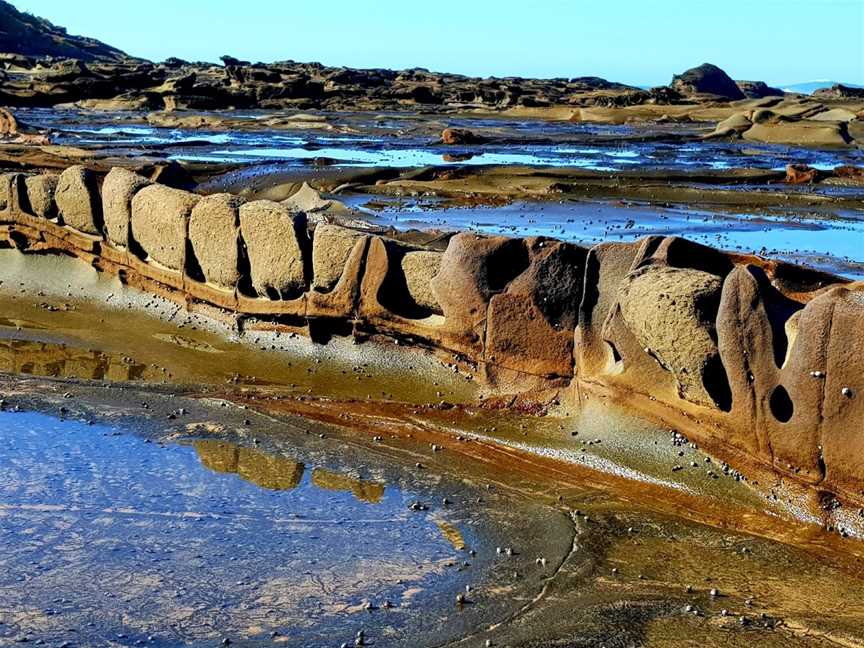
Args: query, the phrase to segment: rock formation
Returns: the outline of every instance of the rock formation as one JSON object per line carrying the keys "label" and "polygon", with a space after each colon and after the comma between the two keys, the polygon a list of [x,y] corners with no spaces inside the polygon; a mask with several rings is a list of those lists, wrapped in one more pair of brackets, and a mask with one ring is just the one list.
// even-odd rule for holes
{"label": "rock formation", "polygon": [[742,81],[738,80],[736,84],[743,94],[748,98],[755,99],[776,96],[784,96],[785,92],[781,89],[769,86],[765,82],[759,81]]}
{"label": "rock formation", "polygon": [[675,237],[651,236],[633,243],[604,243],[589,249],[551,239],[455,234],[442,252],[324,222],[311,231],[305,216],[276,201],[245,202],[228,194],[206,196],[149,182],[125,171],[111,170],[99,191],[97,177],[78,166],[55,176],[0,175],[0,242],[23,251],[71,253],[131,284],[156,292],[187,306],[217,306],[217,312],[257,317],[272,326],[319,327],[331,321],[362,335],[373,334],[408,340],[471,369],[490,392],[523,398],[554,399],[575,407],[592,393],[624,400],[633,408],[679,428],[693,441],[730,462],[768,467],[786,478],[864,504],[864,337],[864,284],[760,257],[729,254]]}
{"label": "rock formation", "polygon": [[129,58],[126,54],[95,39],[71,35],[63,28],[54,25],[48,21],[19,11],[12,5],[4,0],[0,0],[0,34],[2,34],[2,51],[27,56],[48,56],[74,58],[89,61],[117,61]]}
{"label": "rock formation", "polygon": [[718,97],[733,100],[745,99],[745,95],[735,82],[721,68],[709,63],[705,63],[701,65],[674,76],[670,84],[671,88],[685,95],[714,95]]}

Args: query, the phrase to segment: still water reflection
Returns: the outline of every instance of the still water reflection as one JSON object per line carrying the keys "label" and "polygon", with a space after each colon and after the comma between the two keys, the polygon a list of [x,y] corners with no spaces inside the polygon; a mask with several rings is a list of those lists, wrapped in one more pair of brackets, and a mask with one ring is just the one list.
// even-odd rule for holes
{"label": "still water reflection", "polygon": [[429,512],[410,510],[409,503],[422,496],[391,484],[385,485],[216,440],[202,440],[189,444],[161,444],[123,430],[37,414],[3,412],[0,417],[0,644],[19,639],[86,645],[122,644],[177,645],[210,642],[225,636],[288,636],[315,646],[337,626],[351,640],[357,628],[376,624],[369,609],[374,609],[398,637],[406,624],[415,624],[408,612],[415,605],[428,605],[462,587],[458,571],[447,568],[460,556],[459,530]]}

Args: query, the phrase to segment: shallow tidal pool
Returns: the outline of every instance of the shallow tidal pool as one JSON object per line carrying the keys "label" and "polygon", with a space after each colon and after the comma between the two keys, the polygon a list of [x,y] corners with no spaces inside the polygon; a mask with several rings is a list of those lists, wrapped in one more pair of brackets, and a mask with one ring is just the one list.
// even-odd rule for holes
{"label": "shallow tidal pool", "polygon": [[475,540],[470,529],[460,528],[421,504],[429,494],[411,493],[395,485],[364,480],[214,439],[164,444],[119,428],[34,413],[0,413],[0,639],[0,644],[16,641],[53,645],[208,645],[238,637],[260,637],[296,645],[340,645],[340,637],[353,645],[358,631],[387,635],[398,645],[403,632],[416,633],[429,617],[409,613],[416,608],[437,609],[436,599],[451,602],[467,580],[467,571],[452,568]]}

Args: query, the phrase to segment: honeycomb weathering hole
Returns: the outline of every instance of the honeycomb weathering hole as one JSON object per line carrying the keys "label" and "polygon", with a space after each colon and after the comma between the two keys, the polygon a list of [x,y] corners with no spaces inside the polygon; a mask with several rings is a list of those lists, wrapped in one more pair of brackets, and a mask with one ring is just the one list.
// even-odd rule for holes
{"label": "honeycomb weathering hole", "polygon": [[732,408],[732,393],[731,388],[725,368],[719,356],[714,356],[708,361],[703,374],[703,384],[706,390],[718,409],[724,412],[729,412]]}
{"label": "honeycomb weathering hole", "polygon": [[488,259],[486,278],[489,290],[494,293],[504,290],[509,283],[524,272],[530,264],[529,254],[523,239],[512,239],[491,254]]}
{"label": "honeycomb weathering hole", "polygon": [[787,391],[782,385],[778,385],[773,391],[770,398],[769,403],[772,414],[779,422],[786,423],[792,418],[794,411],[794,405]]}

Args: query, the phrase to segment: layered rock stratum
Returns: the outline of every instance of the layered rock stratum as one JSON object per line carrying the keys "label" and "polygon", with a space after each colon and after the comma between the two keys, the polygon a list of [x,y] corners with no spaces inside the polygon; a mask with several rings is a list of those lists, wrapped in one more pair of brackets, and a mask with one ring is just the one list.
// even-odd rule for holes
{"label": "layered rock stratum", "polygon": [[587,397],[612,397],[685,432],[689,438],[735,465],[760,464],[802,485],[862,503],[864,440],[864,284],[757,256],[721,252],[678,237],[650,236],[632,243],[602,243],[589,249],[549,238],[515,238],[459,232],[434,249],[332,223],[314,226],[291,204],[226,195],[206,197],[155,183],[115,170],[104,179],[73,166],[58,177],[13,173],[0,176],[0,242],[25,252],[72,254],[130,284],[218,317],[313,335],[324,328],[352,332],[359,340],[372,335],[431,350],[447,362],[462,367],[503,403],[553,403],[578,408]]}

